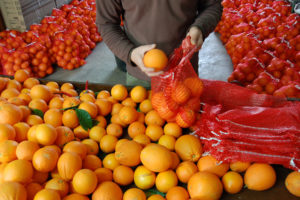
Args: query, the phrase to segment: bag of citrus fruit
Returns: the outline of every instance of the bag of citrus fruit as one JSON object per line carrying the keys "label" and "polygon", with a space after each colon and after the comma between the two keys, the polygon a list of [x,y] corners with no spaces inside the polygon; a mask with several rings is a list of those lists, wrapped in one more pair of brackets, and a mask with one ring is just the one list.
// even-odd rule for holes
{"label": "bag of citrus fruit", "polygon": [[152,77],[151,82],[152,96],[151,100],[154,108],[159,114],[163,118],[168,121],[176,121],[177,124],[184,128],[190,127],[195,122],[197,114],[200,110],[200,99],[203,89],[203,83],[197,75],[190,62],[191,57],[198,49],[196,46],[191,44],[190,37],[186,37],[183,41],[180,47],[174,50],[174,52],[170,55],[166,69],[167,69],[164,73],[158,76]]}

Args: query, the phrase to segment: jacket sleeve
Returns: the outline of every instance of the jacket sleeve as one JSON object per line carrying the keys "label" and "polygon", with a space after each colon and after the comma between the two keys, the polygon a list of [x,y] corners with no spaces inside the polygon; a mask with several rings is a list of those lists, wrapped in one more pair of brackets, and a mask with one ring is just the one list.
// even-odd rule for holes
{"label": "jacket sleeve", "polygon": [[203,38],[205,38],[214,30],[222,16],[222,12],[223,8],[221,4],[221,0],[206,0],[202,1],[199,1],[198,6],[198,16],[195,20],[195,22],[191,25],[199,27],[202,32],[203,36]]}
{"label": "jacket sleeve", "polygon": [[130,62],[129,54],[131,50],[135,47],[134,45],[127,37],[120,25],[120,17],[124,11],[122,7],[121,0],[96,0],[96,23],[99,32],[104,41],[110,50],[118,57],[125,62],[128,63]]}

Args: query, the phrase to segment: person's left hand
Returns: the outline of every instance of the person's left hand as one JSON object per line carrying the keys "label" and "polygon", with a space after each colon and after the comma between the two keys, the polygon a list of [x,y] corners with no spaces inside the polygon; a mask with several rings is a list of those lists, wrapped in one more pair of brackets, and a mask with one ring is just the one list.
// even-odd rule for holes
{"label": "person's left hand", "polygon": [[203,42],[203,36],[202,32],[198,27],[194,26],[192,26],[187,34],[187,36],[190,36],[191,38],[191,42],[194,46],[195,45],[200,48],[202,46]]}

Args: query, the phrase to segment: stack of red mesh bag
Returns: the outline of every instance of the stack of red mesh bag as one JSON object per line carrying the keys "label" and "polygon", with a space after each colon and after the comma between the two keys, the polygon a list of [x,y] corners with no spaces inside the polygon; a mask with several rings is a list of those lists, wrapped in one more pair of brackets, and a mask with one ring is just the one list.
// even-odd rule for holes
{"label": "stack of red mesh bag", "polygon": [[[202,80],[198,79],[203,83],[204,89],[197,98],[198,102],[194,101],[195,105],[199,105],[201,99],[203,106],[201,110],[194,110],[197,116],[192,126],[195,134],[199,136],[205,150],[217,159],[224,162],[244,161],[253,162],[261,162],[273,164],[280,164],[286,167],[300,171],[300,102],[287,101],[285,97],[277,97],[265,94],[257,94],[253,90],[229,83],[218,81]],[[154,99],[156,94],[160,94],[162,104],[169,109],[174,109],[176,122],[181,109],[186,109],[187,103],[183,104],[176,104],[179,108],[174,106],[172,95],[170,97],[168,87],[173,87],[187,77],[193,70],[190,65],[189,59],[194,51],[193,46],[189,43],[185,39],[180,48],[175,50],[169,61],[169,69],[163,75],[153,78],[152,82],[153,96],[152,100],[153,106],[159,113],[159,102]],[[186,120],[188,115],[183,115],[182,119]]]}

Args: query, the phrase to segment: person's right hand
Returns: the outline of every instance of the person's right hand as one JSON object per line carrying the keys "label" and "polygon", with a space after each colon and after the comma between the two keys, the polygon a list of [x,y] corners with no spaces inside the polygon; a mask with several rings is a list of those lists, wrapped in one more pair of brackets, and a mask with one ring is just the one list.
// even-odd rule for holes
{"label": "person's right hand", "polygon": [[143,58],[146,52],[150,50],[155,48],[156,46],[156,44],[152,44],[150,45],[144,45],[137,47],[132,50],[130,58],[132,62],[136,64],[140,69],[142,71],[148,76],[150,77],[155,76],[157,76],[163,73],[163,71],[154,71],[154,69],[152,68],[145,67],[144,63],[143,62]]}

